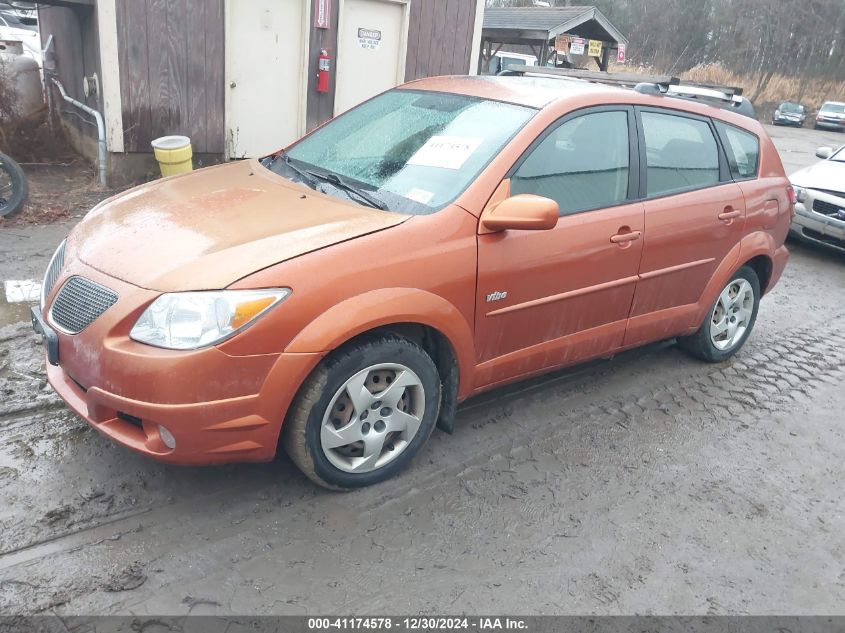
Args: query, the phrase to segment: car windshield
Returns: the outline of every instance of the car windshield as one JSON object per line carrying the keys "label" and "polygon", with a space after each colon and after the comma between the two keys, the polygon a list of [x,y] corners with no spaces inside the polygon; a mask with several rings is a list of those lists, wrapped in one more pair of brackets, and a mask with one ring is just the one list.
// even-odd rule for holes
{"label": "car windshield", "polygon": [[[531,108],[454,94],[396,89],[374,98],[323,126],[288,150],[285,161],[275,161],[269,167],[287,177],[294,177],[291,167],[300,175],[318,176],[320,188],[334,194],[337,178],[327,181],[326,176],[333,174],[384,204],[390,210],[415,214],[433,213],[456,198],[537,111]],[[350,187],[344,187],[340,194],[346,196]],[[360,202],[360,196],[347,195],[352,199]]]}
{"label": "car windshield", "polygon": [[843,146],[830,157],[830,160],[838,162],[845,163],[845,146]]}
{"label": "car windshield", "polygon": [[804,111],[804,107],[798,104],[788,102],[781,104],[780,109],[782,112],[795,113],[801,113]]}
{"label": "car windshield", "polygon": [[820,112],[827,113],[834,113],[845,114],[845,104],[832,104],[828,103],[823,105]]}

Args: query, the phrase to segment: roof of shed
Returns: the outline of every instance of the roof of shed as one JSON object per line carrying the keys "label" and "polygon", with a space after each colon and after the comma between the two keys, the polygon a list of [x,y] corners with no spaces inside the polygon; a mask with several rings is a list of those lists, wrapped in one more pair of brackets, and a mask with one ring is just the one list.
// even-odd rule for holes
{"label": "roof of shed", "polygon": [[483,30],[483,37],[500,42],[507,42],[511,40],[550,40],[563,33],[570,33],[587,38],[620,43],[627,45],[628,41],[600,10],[593,6],[571,6],[552,8],[534,7],[512,8],[487,8],[484,13]]}

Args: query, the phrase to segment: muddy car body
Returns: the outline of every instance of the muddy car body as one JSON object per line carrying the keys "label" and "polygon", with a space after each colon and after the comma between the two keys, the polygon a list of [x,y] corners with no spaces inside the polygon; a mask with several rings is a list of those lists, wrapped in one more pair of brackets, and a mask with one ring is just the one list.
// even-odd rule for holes
{"label": "muddy car body", "polygon": [[[415,81],[360,105],[276,156],[219,166],[145,185],[97,206],[69,237],[47,273],[42,309],[32,317],[51,345],[48,380],[71,407],[100,431],[123,445],[167,462],[193,464],[271,460],[281,442],[309,477],[330,487],[349,488],[375,483],[400,471],[437,425],[449,430],[457,402],[495,386],[677,335],[689,350],[708,361],[723,360],[739,349],[752,329],[760,297],[778,281],[789,255],[783,245],[793,210],[788,180],[771,141],[757,121],[709,105],[579,81],[515,77],[450,78]],[[361,141],[388,138],[395,138],[384,151]],[[209,300],[216,302],[210,317],[197,316]],[[191,349],[171,349],[189,338]]]}

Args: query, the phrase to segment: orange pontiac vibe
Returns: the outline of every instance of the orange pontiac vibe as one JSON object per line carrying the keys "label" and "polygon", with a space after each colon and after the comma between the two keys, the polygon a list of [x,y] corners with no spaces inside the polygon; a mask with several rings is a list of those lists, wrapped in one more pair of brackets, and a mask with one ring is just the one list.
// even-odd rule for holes
{"label": "orange pontiac vibe", "polygon": [[352,489],[385,480],[406,467],[436,427],[451,431],[457,403],[486,389],[670,337],[702,361],[721,362],[739,351],[752,331],[761,298],[779,279],[789,256],[784,244],[793,211],[792,191],[775,148],[760,123],[716,102],[559,77],[431,77],[390,90],[354,108],[271,157],[223,164],[140,186],[96,206],[59,246],[46,272],[40,309],[33,309],[33,324],[46,340],[48,381],[72,409],[113,441],[167,463],[198,464],[272,460],[281,445],[309,478],[332,489]]}

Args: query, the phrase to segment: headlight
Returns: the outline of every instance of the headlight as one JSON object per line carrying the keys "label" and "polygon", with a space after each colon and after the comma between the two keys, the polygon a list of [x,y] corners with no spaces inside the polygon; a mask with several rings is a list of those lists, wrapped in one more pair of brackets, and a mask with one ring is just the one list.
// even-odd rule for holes
{"label": "headlight", "polygon": [[805,202],[806,198],[806,190],[799,186],[793,185],[795,191],[796,201],[801,203]]}
{"label": "headlight", "polygon": [[195,349],[216,344],[232,336],[291,294],[290,288],[279,289],[214,291],[172,293],[161,295],[143,313],[130,332],[130,337],[139,342],[164,348],[182,350]]}
{"label": "headlight", "polygon": [[775,111],[775,116],[778,117],[780,117],[781,113],[780,109]]}

